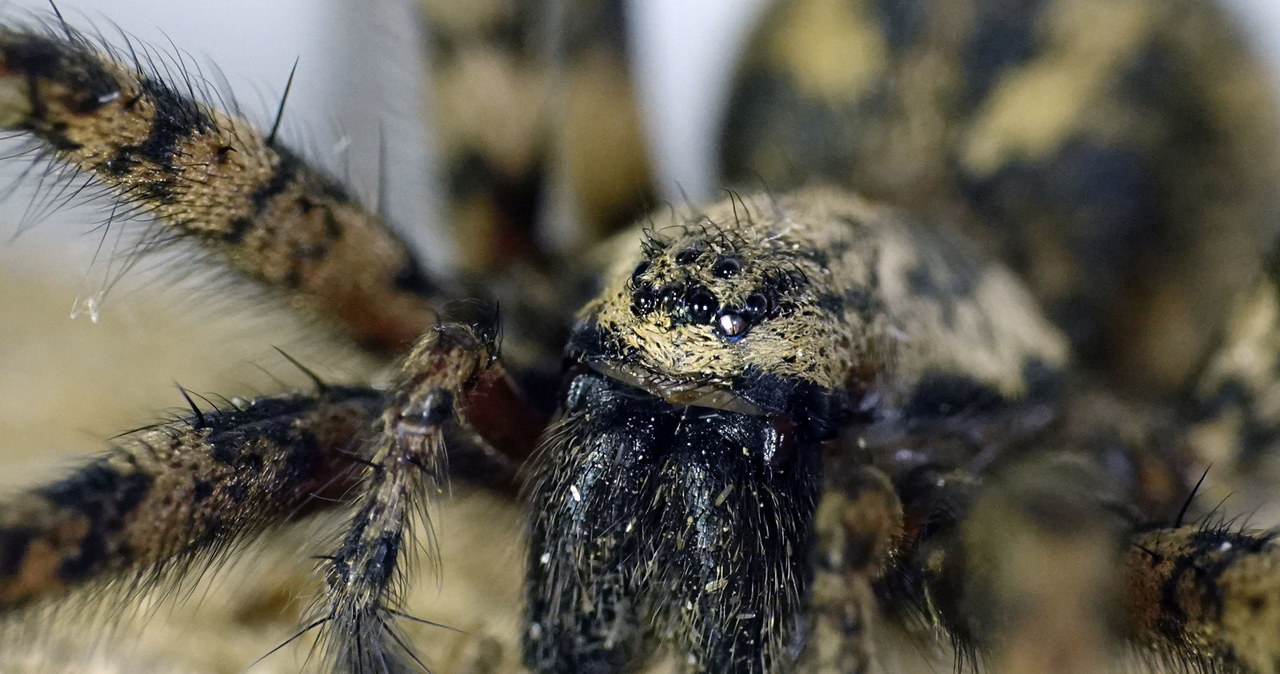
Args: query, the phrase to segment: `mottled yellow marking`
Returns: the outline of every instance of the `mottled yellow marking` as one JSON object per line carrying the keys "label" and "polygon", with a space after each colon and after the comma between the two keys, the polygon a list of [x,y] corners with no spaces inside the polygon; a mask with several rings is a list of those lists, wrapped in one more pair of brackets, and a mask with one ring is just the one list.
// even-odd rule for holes
{"label": "mottled yellow marking", "polygon": [[[1276,370],[1276,362],[1280,354],[1280,294],[1272,282],[1259,283],[1235,308],[1229,324],[1227,343],[1216,354],[1206,371],[1204,378],[1209,386],[1202,385],[1202,392],[1207,394],[1220,383],[1228,379],[1236,379],[1256,392],[1275,382],[1272,375]],[[1280,410],[1280,400],[1276,400],[1267,408]]]}
{"label": "mottled yellow marking", "polygon": [[[759,323],[735,343],[719,337],[711,325],[675,323],[663,308],[639,317],[632,312],[630,273],[639,258],[619,260],[602,294],[580,312],[630,349],[629,362],[605,365],[636,369],[631,375],[691,385],[723,386],[751,366],[834,390],[845,388],[851,376],[869,377],[888,405],[896,404],[927,372],[953,374],[979,381],[1014,399],[1027,392],[1023,366],[1033,358],[1054,369],[1066,363],[1067,347],[1063,336],[1041,315],[1030,295],[1006,269],[965,252],[942,251],[957,244],[951,237],[929,235],[929,229],[894,210],[875,206],[853,195],[828,188],[813,188],[783,195],[747,195],[706,208],[705,217],[681,215],[651,223],[658,236],[671,239],[669,252],[652,261],[657,287],[684,275],[669,253],[704,237],[712,254],[730,253],[742,260],[742,273],[729,280],[714,278],[707,263],[698,268],[692,280],[710,289],[724,307],[741,307],[768,274],[798,268],[810,283],[792,299],[794,311]],[[943,287],[933,296],[922,296],[912,288],[911,274],[940,257],[952,258],[973,281],[971,294],[953,294],[944,287],[969,285],[967,281],[949,278],[947,267],[933,267]],[[852,306],[836,317],[820,306],[819,297],[845,298],[852,292],[872,294],[872,305],[884,308],[867,320]],[[730,229],[738,243],[722,250],[715,233],[721,228]]]}
{"label": "mottled yellow marking", "polygon": [[879,81],[887,66],[887,44],[875,20],[869,17],[861,0],[807,0],[791,3],[766,48],[770,58],[783,65],[802,93],[832,104],[857,100]]}
{"label": "mottled yellow marking", "polygon": [[450,67],[437,70],[433,104],[436,109],[437,131],[445,155],[453,155],[462,150],[477,150],[507,175],[519,176],[531,166],[546,141],[547,75],[535,64],[521,64],[506,54],[472,46],[456,56]]}
{"label": "mottled yellow marking", "polygon": [[971,127],[961,155],[966,167],[980,175],[992,173],[1008,162],[1016,160],[1038,161],[1051,154],[1095,106],[1116,73],[1115,66],[1144,45],[1151,30],[1152,8],[1145,2],[1115,2],[1111,0],[1080,0],[1076,2],[1053,3],[1051,12],[1045,17],[1048,40],[1047,51],[1042,57],[1007,75],[998,83]]}

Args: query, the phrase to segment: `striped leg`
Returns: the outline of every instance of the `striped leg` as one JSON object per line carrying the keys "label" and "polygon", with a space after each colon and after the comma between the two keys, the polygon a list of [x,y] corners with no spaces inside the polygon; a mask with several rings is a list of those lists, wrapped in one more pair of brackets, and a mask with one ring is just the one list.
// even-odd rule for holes
{"label": "striped leg", "polygon": [[[395,384],[396,396],[381,418],[381,435],[371,447],[360,482],[356,510],[334,550],[321,565],[327,581],[327,595],[318,602],[315,625],[322,625],[321,638],[334,671],[351,673],[415,671],[414,664],[423,667],[394,624],[400,613],[406,582],[403,550],[414,541],[407,537],[409,523],[416,513],[430,528],[427,510],[431,493],[443,485],[447,468],[446,443],[481,448],[486,454],[513,458],[517,465],[529,456],[546,421],[522,405],[496,356],[493,338],[464,326],[449,324],[430,331],[403,363]],[[424,542],[429,551],[433,541]]]}
{"label": "striped leg", "polygon": [[[890,570],[876,588],[901,618],[945,629],[966,661],[984,660],[999,672],[1101,672],[1122,641],[1124,551],[1136,522],[1171,522],[1187,499],[1186,464],[1144,409],[1132,409],[1106,396],[1071,396],[1056,417],[1046,417],[1034,408],[1012,414],[1006,424],[959,419],[940,423],[934,432],[909,434],[930,453],[931,464],[900,466],[890,472],[904,505],[906,533],[892,556]],[[870,451],[899,447],[907,461],[916,453],[892,437],[871,442]]]}
{"label": "striped leg", "polygon": [[1156,529],[1136,536],[1126,556],[1124,584],[1129,632],[1136,642],[1164,659],[1197,663],[1207,671],[1280,672],[1280,547],[1271,533],[1249,532],[1227,526],[1206,525]]}
{"label": "striped leg", "polygon": [[240,119],[197,101],[147,71],[135,54],[132,67],[95,49],[86,38],[63,26],[45,29],[0,28],[0,127],[30,133],[45,153],[104,184],[111,195],[135,212],[155,218],[157,230],[147,241],[192,240],[239,273],[283,293],[296,308],[324,320],[366,348],[388,355],[403,352],[435,319],[428,299],[435,289],[398,237],[380,220],[357,205],[333,179],[306,165],[298,156]]}
{"label": "striped leg", "polygon": [[435,129],[439,132],[450,215],[467,266],[474,270],[497,269],[514,260],[538,259],[551,233],[537,230],[552,184],[563,181],[589,241],[631,222],[652,200],[650,168],[627,66],[624,3],[619,0],[572,0],[562,3],[523,3],[506,0],[463,6],[449,0],[423,0],[428,29]]}
{"label": "striped leg", "polygon": [[61,480],[0,501],[0,610],[58,595],[75,585],[137,573],[134,583],[183,572],[197,560],[210,561],[265,528],[343,500],[357,479],[350,456],[359,449],[383,405],[382,394],[368,389],[335,389],[316,396],[279,396],[235,404],[134,433],[117,448]]}
{"label": "striped leg", "polygon": [[887,578],[887,595],[920,611],[926,622],[946,628],[965,662],[988,662],[993,672],[1100,672],[1116,648],[1112,617],[1116,612],[1114,572],[1118,564],[1120,522],[1104,507],[1097,491],[1111,480],[1078,457],[1060,455],[1036,459],[1014,467],[987,483],[963,474],[919,476],[929,487],[918,492],[907,507],[929,510],[899,550],[902,557]]}
{"label": "striped leg", "polygon": [[1269,499],[1280,476],[1280,378],[1280,286],[1280,241],[1276,241],[1256,284],[1238,299],[1218,349],[1205,367],[1196,386],[1196,406],[1199,416],[1187,435],[1190,445],[1203,465],[1213,465],[1212,480],[1233,489],[1247,490],[1250,484],[1265,486],[1265,493],[1254,495]]}

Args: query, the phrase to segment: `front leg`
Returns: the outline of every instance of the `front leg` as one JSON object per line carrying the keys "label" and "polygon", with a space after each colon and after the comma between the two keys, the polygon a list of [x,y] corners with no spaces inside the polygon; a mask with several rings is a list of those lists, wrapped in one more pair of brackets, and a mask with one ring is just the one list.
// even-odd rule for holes
{"label": "front leg", "polygon": [[[428,494],[443,487],[446,475],[445,437],[477,447],[500,465],[515,466],[529,455],[544,422],[537,414],[527,411],[498,360],[493,339],[471,328],[450,323],[428,333],[405,360],[396,379],[393,402],[382,415],[380,436],[369,449],[356,500],[357,509],[335,549],[321,565],[327,582],[327,595],[320,600],[315,624],[322,625],[321,642],[335,671],[356,673],[414,671],[415,666],[425,669],[396,629],[406,583],[403,553],[411,518],[416,514],[430,527]],[[433,553],[433,542],[428,538],[426,548]]]}

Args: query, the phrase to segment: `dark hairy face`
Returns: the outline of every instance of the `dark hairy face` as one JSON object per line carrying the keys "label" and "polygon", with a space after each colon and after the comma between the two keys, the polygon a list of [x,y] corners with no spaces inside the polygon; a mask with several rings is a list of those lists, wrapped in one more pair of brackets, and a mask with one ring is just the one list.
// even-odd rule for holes
{"label": "dark hairy face", "polygon": [[765,672],[791,660],[798,644],[801,609],[807,594],[812,519],[819,483],[817,442],[786,419],[710,408],[676,406],[600,373],[582,369],[570,381],[562,417],[547,436],[530,500],[531,538],[525,647],[527,663],[541,671],[610,672],[630,670],[651,652],[656,633],[672,643],[687,644],[686,664],[696,671]]}

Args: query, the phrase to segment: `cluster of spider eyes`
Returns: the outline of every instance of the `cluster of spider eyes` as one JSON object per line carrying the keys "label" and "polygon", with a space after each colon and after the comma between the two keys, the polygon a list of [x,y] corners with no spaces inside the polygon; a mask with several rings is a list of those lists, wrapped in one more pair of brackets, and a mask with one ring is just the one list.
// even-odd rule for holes
{"label": "cluster of spider eyes", "polygon": [[[786,307],[779,299],[780,295],[799,285],[800,281],[789,274],[771,278],[764,287],[748,295],[741,305],[723,306],[710,289],[702,284],[671,282],[657,288],[643,278],[652,266],[651,260],[642,260],[634,269],[631,276],[631,284],[633,288],[631,310],[637,316],[644,316],[660,309],[666,312],[676,321],[699,325],[710,324],[718,336],[729,341],[736,341],[742,338],[759,322],[780,315]],[[711,275],[721,279],[733,279],[741,273],[741,264],[735,256],[720,255],[711,266]],[[674,257],[676,263],[683,266],[691,265],[702,257],[703,251],[695,247],[688,247],[677,252]]]}

